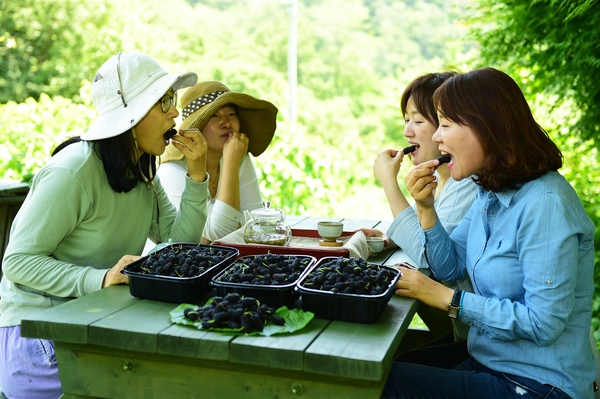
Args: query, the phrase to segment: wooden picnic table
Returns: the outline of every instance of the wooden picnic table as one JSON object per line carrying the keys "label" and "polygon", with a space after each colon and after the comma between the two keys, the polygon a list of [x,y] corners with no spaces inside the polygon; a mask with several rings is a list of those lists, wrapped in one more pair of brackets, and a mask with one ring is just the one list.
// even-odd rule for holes
{"label": "wooden picnic table", "polygon": [[[112,286],[38,313],[22,322],[22,336],[54,340],[63,392],[62,399],[81,398],[126,398],[130,399],[169,398],[361,398],[380,398],[395,352],[418,307],[418,301],[394,295],[377,322],[370,324],[335,321],[315,318],[303,329],[292,334],[265,336],[229,336],[170,323],[169,314],[178,304],[136,298],[130,295],[129,286]],[[389,250],[368,261],[390,266],[403,258],[402,251]],[[345,230],[371,226],[386,231],[389,224],[377,221],[344,220]],[[287,221],[294,228],[315,228],[317,218],[288,217]]]}

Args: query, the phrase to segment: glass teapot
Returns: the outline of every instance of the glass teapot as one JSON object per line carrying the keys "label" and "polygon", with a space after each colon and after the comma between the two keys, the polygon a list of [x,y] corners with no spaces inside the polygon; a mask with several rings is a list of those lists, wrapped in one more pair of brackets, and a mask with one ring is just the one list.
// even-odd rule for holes
{"label": "glass teapot", "polygon": [[246,222],[243,233],[245,242],[248,243],[274,245],[284,246],[289,244],[292,234],[290,226],[285,221],[285,214],[283,210],[270,207],[270,201],[263,201],[263,208],[259,208],[251,211],[244,211]]}

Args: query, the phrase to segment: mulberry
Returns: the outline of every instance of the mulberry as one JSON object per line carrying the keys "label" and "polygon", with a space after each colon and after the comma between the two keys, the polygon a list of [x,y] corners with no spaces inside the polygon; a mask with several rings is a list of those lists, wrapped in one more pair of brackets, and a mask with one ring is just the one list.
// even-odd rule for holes
{"label": "mulberry", "polygon": [[242,297],[237,293],[229,293],[225,297],[215,296],[208,304],[203,307],[196,308],[190,307],[184,309],[183,313],[186,318],[192,321],[201,320],[202,328],[226,328],[241,329],[245,334],[254,330],[262,331],[267,323],[272,320],[276,325],[283,325],[286,321],[279,316],[275,315],[275,309],[265,304],[260,304],[257,299],[250,297]]}
{"label": "mulberry", "polygon": [[365,260],[361,258],[346,258],[338,257],[334,259],[324,259],[315,269],[310,272],[302,282],[303,287],[334,292],[342,292],[348,294],[371,295],[379,295],[386,292],[397,273],[392,269],[369,263]]}

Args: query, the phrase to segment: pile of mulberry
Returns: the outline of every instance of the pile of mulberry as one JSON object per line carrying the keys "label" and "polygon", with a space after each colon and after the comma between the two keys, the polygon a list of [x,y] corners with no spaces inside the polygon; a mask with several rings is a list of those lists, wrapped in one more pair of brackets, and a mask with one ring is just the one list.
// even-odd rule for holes
{"label": "pile of mulberry", "polygon": [[232,255],[232,252],[210,246],[195,246],[179,244],[173,244],[149,255],[139,266],[139,270],[135,270],[143,274],[147,274],[177,277],[192,277],[200,275],[213,266],[223,261]]}
{"label": "pile of mulberry", "polygon": [[310,272],[301,283],[303,287],[320,290],[350,294],[371,295],[378,295],[386,292],[390,284],[396,276],[395,271],[389,268],[370,263],[361,258],[340,258],[326,259]]}
{"label": "pile of mulberry", "polygon": [[246,256],[238,259],[224,273],[219,276],[218,281],[223,282],[258,285],[284,285],[293,284],[298,280],[300,276],[312,262],[313,258],[305,256],[284,255],[274,254],[263,254],[265,255]]}
{"label": "pile of mulberry", "polygon": [[228,328],[237,329],[241,328],[242,332],[247,333],[253,330],[262,331],[265,325],[270,321],[277,325],[285,325],[285,320],[280,316],[276,315],[274,309],[265,304],[261,304],[257,299],[250,297],[244,297],[237,293],[229,293],[225,297],[215,296],[209,304],[199,308],[189,307],[184,310],[184,316],[191,321],[200,321],[203,328],[207,329],[212,328]]}

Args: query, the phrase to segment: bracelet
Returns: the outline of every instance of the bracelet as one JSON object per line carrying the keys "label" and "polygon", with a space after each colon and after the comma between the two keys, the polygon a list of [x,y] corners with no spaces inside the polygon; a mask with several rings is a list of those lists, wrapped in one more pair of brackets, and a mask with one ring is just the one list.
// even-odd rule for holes
{"label": "bracelet", "polygon": [[463,303],[464,291],[461,291],[460,302],[458,316],[459,319],[462,318]]}

